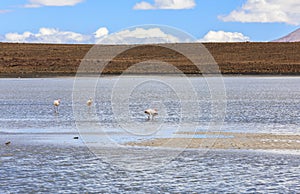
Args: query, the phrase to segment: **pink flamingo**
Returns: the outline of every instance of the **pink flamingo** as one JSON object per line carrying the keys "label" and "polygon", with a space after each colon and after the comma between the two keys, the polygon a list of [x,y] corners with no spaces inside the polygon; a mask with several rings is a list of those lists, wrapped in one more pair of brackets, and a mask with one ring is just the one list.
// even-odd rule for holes
{"label": "pink flamingo", "polygon": [[158,110],[156,109],[148,109],[143,112],[146,113],[148,116],[148,120],[153,120],[154,118],[154,116],[158,115]]}
{"label": "pink flamingo", "polygon": [[92,98],[88,98],[90,99],[87,101],[87,106],[90,107],[91,106],[93,102]]}
{"label": "pink flamingo", "polygon": [[53,106],[54,104],[55,113],[58,113],[58,108],[60,104],[61,100],[59,99],[55,100],[54,99]]}

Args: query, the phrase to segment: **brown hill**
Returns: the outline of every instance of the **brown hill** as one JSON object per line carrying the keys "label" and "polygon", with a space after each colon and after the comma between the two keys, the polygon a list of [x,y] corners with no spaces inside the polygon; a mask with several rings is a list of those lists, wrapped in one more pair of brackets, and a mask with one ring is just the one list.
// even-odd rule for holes
{"label": "brown hill", "polygon": [[286,36],[283,37],[273,41],[274,42],[300,42],[300,28],[291,33]]}
{"label": "brown hill", "polygon": [[[208,49],[219,65],[220,69],[223,74],[277,74],[300,75],[300,42],[298,43],[207,43],[203,45]],[[0,77],[21,77],[62,76],[75,75],[78,67],[80,63],[86,54],[93,45],[74,45],[52,44],[24,44],[0,43]],[[154,49],[150,46],[139,46],[124,54],[119,56],[112,61],[109,66],[105,69],[104,73],[109,74],[117,74],[121,72],[132,64],[152,58],[174,64],[184,72],[188,74],[200,73],[185,57],[173,51],[164,49]],[[119,46],[110,46],[107,50],[115,48]],[[193,43],[191,48],[198,45]]]}

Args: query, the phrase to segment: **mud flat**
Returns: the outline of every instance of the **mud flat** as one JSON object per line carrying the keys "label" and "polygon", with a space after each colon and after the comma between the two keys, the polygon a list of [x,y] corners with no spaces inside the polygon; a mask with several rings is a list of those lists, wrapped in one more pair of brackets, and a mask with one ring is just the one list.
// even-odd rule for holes
{"label": "mud flat", "polygon": [[[220,68],[222,74],[253,75],[300,75],[300,42],[296,43],[205,43],[204,45],[215,59]],[[43,77],[66,76],[74,76],[81,62],[87,60],[83,58],[94,45],[56,44],[29,44],[7,43],[0,43],[0,77]],[[201,74],[201,72],[183,55],[164,47],[164,45],[138,45],[133,49],[131,49],[115,57],[107,66],[102,73],[110,75],[119,74],[132,65],[147,60],[157,60],[166,62],[174,65],[186,74]],[[103,45],[105,52],[110,53],[115,49],[123,46],[119,45],[112,46]],[[198,44],[175,44],[178,46],[189,46],[187,52],[193,52],[193,48],[199,46]],[[96,69],[89,74],[100,74]],[[156,73],[150,72],[146,69],[142,73]],[[142,72],[130,72],[138,74]]]}
{"label": "mud flat", "polygon": [[[216,149],[242,149],[265,150],[300,150],[300,135],[283,134],[251,133],[244,133],[222,132],[221,133],[215,132],[210,132],[206,133],[198,132],[194,134],[192,133],[183,133],[179,135],[188,135],[191,137],[183,138],[161,138],[138,142],[131,142],[126,145],[135,146],[158,147],[183,148],[193,148]],[[200,138],[193,138],[193,135],[204,136]]]}

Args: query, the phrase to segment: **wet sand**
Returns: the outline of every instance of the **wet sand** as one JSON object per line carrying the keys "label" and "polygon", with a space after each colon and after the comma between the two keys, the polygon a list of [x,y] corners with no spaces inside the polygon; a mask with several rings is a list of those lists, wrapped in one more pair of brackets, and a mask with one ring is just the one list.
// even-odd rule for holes
{"label": "wet sand", "polygon": [[[158,147],[183,148],[193,148],[216,149],[243,149],[266,150],[300,150],[300,135],[285,134],[249,133],[244,133],[222,132],[221,133],[215,132],[210,132],[206,133],[198,132],[196,133],[183,133],[183,135],[190,135],[190,137],[184,138],[161,138],[139,142],[131,142],[126,145],[135,146]],[[194,134],[197,135],[202,135],[207,136],[204,138],[192,138]]]}

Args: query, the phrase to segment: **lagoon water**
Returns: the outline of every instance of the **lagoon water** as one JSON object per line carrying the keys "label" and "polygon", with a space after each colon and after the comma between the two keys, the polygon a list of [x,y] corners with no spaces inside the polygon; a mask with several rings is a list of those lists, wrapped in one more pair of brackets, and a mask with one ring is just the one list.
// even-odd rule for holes
{"label": "lagoon water", "polygon": [[[4,79],[0,80],[0,187],[0,193],[29,193],[34,192],[61,193],[78,192],[82,193],[91,192],[200,192],[217,193],[221,192],[268,193],[297,193],[300,189],[300,156],[289,152],[273,153],[261,151],[205,150],[191,150],[187,149],[162,151],[153,148],[131,147],[123,145],[127,142],[160,137],[181,137],[173,132],[177,125],[183,131],[208,131],[212,130],[240,132],[296,134],[300,134],[300,77],[223,77],[225,95],[217,90],[213,99],[213,88],[205,78],[190,77],[189,80],[196,91],[189,91],[184,78],[175,77],[151,78],[151,79],[135,76],[120,79],[113,77],[103,77],[92,85],[86,84],[77,93],[73,78]],[[143,112],[148,106],[159,108],[160,114],[152,121],[148,121]],[[131,84],[141,82],[133,88],[128,99],[124,95],[129,91],[121,85],[127,81]],[[61,98],[62,102],[58,114],[54,114],[53,99]],[[87,108],[85,102],[91,95],[91,90],[96,104],[91,109]],[[148,157],[150,153],[159,158],[168,153],[167,160],[154,160]],[[105,146],[98,154],[96,148],[100,144]],[[219,115],[218,120],[214,120],[215,110]],[[92,134],[94,127],[98,129],[97,134]],[[3,144],[8,141],[12,141],[8,147]],[[177,87],[187,89],[178,92]],[[197,102],[193,97],[197,94]],[[122,154],[121,166],[119,159]],[[72,138],[79,135],[79,139]],[[158,167],[153,169],[153,164]],[[128,106],[128,112],[124,111]]]}

